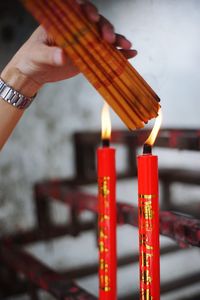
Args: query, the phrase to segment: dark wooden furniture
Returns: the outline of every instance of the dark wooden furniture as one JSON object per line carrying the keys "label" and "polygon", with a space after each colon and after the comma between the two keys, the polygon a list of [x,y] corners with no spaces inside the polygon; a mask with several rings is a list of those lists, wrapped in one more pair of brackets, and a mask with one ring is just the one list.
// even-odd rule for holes
{"label": "dark wooden furniture", "polygon": [[[23,250],[23,246],[40,241],[48,241],[57,237],[70,235],[75,237],[85,231],[93,231],[96,235],[97,197],[83,191],[82,186],[96,182],[96,169],[95,165],[96,149],[99,144],[100,132],[82,132],[74,135],[74,146],[76,173],[74,178],[66,180],[57,179],[40,182],[34,185],[37,226],[30,231],[17,232],[11,235],[2,237],[0,241],[0,298],[5,299],[10,296],[28,293],[31,299],[39,299],[37,289],[45,289],[57,299],[97,299],[95,297],[75,284],[73,280],[98,273],[98,265],[94,263],[80,267],[56,272]],[[190,210],[185,206],[179,206],[174,202],[170,191],[171,185],[175,182],[192,185],[200,185],[200,170],[178,169],[171,166],[160,169],[160,181],[164,191],[162,201],[164,210],[160,211],[160,233],[173,239],[178,244],[161,248],[161,258],[169,253],[184,251],[181,246],[200,247],[200,224],[199,211],[190,204]],[[124,147],[127,154],[124,169],[118,175],[118,180],[123,180],[137,176],[136,156],[138,149],[144,142],[149,133],[148,130],[132,133],[125,131],[113,131],[112,142]],[[200,130],[165,129],[160,131],[156,146],[161,148],[200,151]],[[195,272],[161,284],[161,295],[200,282],[200,271]],[[118,201],[118,227],[127,224],[131,226],[137,226],[137,207],[126,203]],[[54,223],[52,219],[50,205],[52,201],[57,201],[70,208],[70,217],[66,224],[59,225]],[[138,262],[138,252],[128,254],[118,259],[118,267]],[[94,219],[83,221],[80,217],[83,211],[90,211],[94,214]],[[138,299],[138,293],[126,294],[119,299]],[[190,300],[200,299],[200,295],[195,294],[190,296]],[[181,214],[190,212],[190,216]]]}

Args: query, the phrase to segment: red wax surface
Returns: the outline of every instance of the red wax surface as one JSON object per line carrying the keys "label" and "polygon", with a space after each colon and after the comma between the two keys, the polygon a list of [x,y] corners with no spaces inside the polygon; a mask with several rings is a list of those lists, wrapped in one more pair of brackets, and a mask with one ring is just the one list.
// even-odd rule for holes
{"label": "red wax surface", "polygon": [[140,270],[140,300],[160,300],[160,257],[159,234],[159,211],[158,188],[158,157],[150,154],[145,154],[138,157],[138,204],[139,214],[138,212],[139,220],[139,250],[140,258],[139,256]]}
{"label": "red wax surface", "polygon": [[99,148],[97,152],[98,160],[98,186],[99,190],[98,197],[98,215],[98,226],[99,236],[98,240],[99,244],[99,300],[116,300],[117,289],[116,276],[116,181],[115,158],[115,149],[107,147],[103,148]]}

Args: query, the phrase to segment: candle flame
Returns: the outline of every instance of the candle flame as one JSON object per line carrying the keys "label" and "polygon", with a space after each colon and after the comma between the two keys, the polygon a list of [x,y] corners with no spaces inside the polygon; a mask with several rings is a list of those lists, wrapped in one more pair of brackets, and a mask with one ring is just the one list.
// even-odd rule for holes
{"label": "candle flame", "polygon": [[158,115],[156,119],[155,124],[148,138],[145,143],[146,144],[151,145],[149,146],[153,146],[153,144],[154,144],[160,128],[161,127],[162,117],[162,113],[160,108]]}
{"label": "candle flame", "polygon": [[111,135],[111,122],[109,110],[109,107],[107,103],[104,103],[104,105],[102,111],[101,117],[102,129],[102,139],[110,139]]}

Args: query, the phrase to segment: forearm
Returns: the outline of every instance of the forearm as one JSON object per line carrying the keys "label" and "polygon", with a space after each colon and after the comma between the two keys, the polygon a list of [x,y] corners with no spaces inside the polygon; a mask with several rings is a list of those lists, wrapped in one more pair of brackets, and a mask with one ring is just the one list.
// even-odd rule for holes
{"label": "forearm", "polygon": [[23,110],[17,109],[4,101],[0,97],[0,148],[1,150],[3,146],[9,137],[16,125],[20,119],[23,113]]}

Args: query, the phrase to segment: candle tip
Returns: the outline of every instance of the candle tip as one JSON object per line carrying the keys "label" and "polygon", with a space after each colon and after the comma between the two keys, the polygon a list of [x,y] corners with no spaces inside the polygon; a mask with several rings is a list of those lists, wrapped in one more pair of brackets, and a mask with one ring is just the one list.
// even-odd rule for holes
{"label": "candle tip", "polygon": [[151,154],[152,152],[152,146],[146,143],[145,143],[143,147],[143,154]]}

